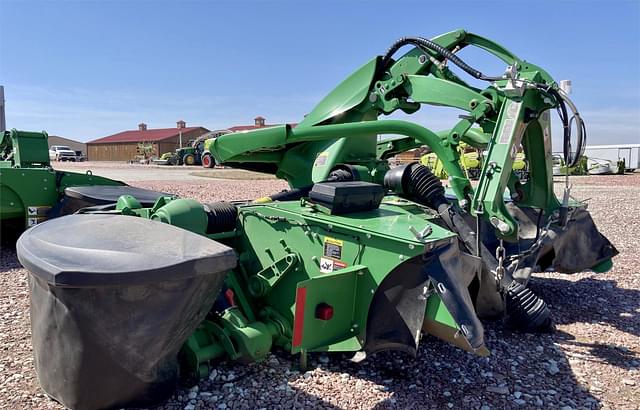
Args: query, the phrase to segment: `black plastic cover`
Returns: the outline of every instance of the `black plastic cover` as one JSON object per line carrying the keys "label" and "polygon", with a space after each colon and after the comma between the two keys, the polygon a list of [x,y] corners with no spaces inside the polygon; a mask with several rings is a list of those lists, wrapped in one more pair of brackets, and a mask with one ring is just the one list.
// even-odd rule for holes
{"label": "black plastic cover", "polygon": [[416,257],[399,265],[386,276],[376,291],[370,305],[367,321],[367,335],[364,350],[368,355],[385,350],[395,350],[402,351],[415,357],[418,347],[420,332],[424,322],[427,299],[424,294],[425,286],[428,286],[429,279],[422,269],[422,257]]}
{"label": "black plastic cover", "polygon": [[227,271],[235,266],[236,256],[232,249],[215,241],[174,226],[133,216],[84,214],[57,218],[38,225],[26,231],[20,238],[17,245],[20,262],[34,275],[52,285],[74,287],[117,285],[141,285],[161,281],[186,279],[195,276]]}
{"label": "black plastic cover", "polygon": [[323,206],[331,211],[331,214],[337,215],[356,212],[362,212],[372,210],[378,208],[384,196],[384,189],[381,185],[360,181],[345,181],[341,182],[325,182],[315,184],[309,194],[309,198],[313,202]]}
{"label": "black plastic cover", "polygon": [[67,216],[48,221],[26,231],[17,242],[18,259],[30,271],[31,315],[32,335],[36,369],[41,386],[52,397],[71,409],[89,409],[153,405],[172,395],[178,379],[177,355],[182,345],[208,313],[222,285],[227,272],[237,264],[233,249],[209,239],[167,224],[130,216],[88,214]]}
{"label": "black plastic cover", "polygon": [[130,195],[137,199],[143,207],[149,207],[153,206],[157,199],[162,196],[174,196],[172,194],[128,186],[78,186],[76,187],[68,187],[64,189],[63,206],[62,214],[71,214],[84,207],[103,205],[115,203],[121,195]]}
{"label": "black plastic cover", "polygon": [[452,242],[437,249],[425,256],[423,270],[431,280],[437,293],[451,315],[460,328],[461,334],[467,341],[472,351],[478,351],[485,348],[484,343],[484,329],[476,314],[471,296],[469,292],[469,285],[480,269],[482,262],[480,258],[460,252],[458,242]]}

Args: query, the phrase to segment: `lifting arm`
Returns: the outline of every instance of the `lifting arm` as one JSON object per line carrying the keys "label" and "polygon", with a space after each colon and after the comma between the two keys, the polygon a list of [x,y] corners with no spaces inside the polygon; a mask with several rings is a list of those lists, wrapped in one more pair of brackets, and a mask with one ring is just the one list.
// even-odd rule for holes
{"label": "lifting arm", "polygon": [[[218,162],[235,166],[274,172],[278,177],[287,179],[293,188],[324,180],[338,164],[359,165],[369,170],[368,180],[380,183],[388,166],[384,160],[401,149],[409,149],[425,144],[437,154],[450,178],[450,184],[457,198],[471,204],[473,212],[483,215],[495,225],[501,237],[513,237],[516,232],[516,223],[505,209],[503,197],[507,188],[511,197],[529,206],[536,206],[552,212],[560,205],[552,191],[550,144],[546,111],[564,106],[564,98],[559,93],[555,82],[544,70],[517,57],[501,46],[485,38],[458,29],[429,40],[422,38],[404,38],[396,42],[385,55],[374,58],[357,70],[323,99],[297,127],[282,126],[222,136],[212,141],[208,147]],[[423,105],[444,106],[462,110],[459,121],[448,131],[436,133],[423,126],[405,121],[377,119],[381,115],[389,115],[399,110],[412,114]],[[486,50],[509,65],[504,75],[489,77],[468,65],[454,53],[470,45]],[[460,141],[488,151],[478,187],[475,192],[460,166],[457,147]],[[523,186],[519,186],[512,171],[513,160],[521,144],[530,159],[536,158],[530,180]],[[465,83],[448,67],[452,63],[474,78],[491,82],[487,88],[480,90]],[[396,61],[391,56],[404,45],[415,46]],[[378,142],[378,135],[402,135],[389,142]]]}

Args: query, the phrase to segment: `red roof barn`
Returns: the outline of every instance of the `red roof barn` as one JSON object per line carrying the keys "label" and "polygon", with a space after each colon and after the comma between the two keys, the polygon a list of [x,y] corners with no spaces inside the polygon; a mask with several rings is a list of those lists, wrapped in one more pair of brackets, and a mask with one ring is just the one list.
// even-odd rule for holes
{"label": "red roof barn", "polygon": [[173,151],[180,146],[180,141],[182,141],[182,145],[186,146],[188,142],[209,131],[209,130],[203,127],[187,127],[185,121],[179,120],[175,128],[148,129],[146,124],[142,123],[138,125],[138,130],[130,130],[121,132],[94,140],[87,143],[87,153],[89,161],[129,161],[134,159],[138,153],[138,144],[149,144],[153,146],[153,155],[159,156],[163,153]]}

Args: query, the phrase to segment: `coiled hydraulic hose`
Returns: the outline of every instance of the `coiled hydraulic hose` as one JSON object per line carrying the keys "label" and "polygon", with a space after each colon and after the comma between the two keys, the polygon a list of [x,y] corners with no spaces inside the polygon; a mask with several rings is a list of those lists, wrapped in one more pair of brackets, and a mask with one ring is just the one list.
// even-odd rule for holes
{"label": "coiled hydraulic hose", "polygon": [[[581,117],[578,112],[576,107],[568,97],[562,90],[559,91],[554,89],[553,92],[554,98],[559,99],[561,105],[564,107],[565,115],[563,122],[564,133],[563,138],[563,151],[565,163],[568,168],[576,166],[579,162],[581,156],[583,155],[586,143],[586,127]],[[575,121],[577,131],[576,142],[577,146],[576,147],[575,155],[572,154],[571,144],[572,126]],[[568,118],[565,103],[568,105],[572,112],[571,118]]]}
{"label": "coiled hydraulic hose", "polygon": [[[567,168],[573,167],[577,165],[581,156],[583,155],[586,143],[586,127],[575,106],[564,92],[558,90],[547,84],[535,83],[531,83],[539,89],[544,91],[552,96],[556,100],[558,112],[563,126],[563,152],[565,164]],[[403,37],[395,42],[388,50],[383,57],[380,67],[382,72],[386,70],[391,62],[392,56],[402,47],[406,45],[413,45],[423,50],[427,49],[432,51],[447,59],[474,78],[486,81],[496,81],[505,79],[505,76],[486,76],[480,71],[470,66],[448,49],[428,39],[420,37]],[[571,128],[575,120],[577,131],[577,141],[576,154],[572,155],[571,138]],[[569,105],[573,113],[573,117],[569,118],[565,102]]]}

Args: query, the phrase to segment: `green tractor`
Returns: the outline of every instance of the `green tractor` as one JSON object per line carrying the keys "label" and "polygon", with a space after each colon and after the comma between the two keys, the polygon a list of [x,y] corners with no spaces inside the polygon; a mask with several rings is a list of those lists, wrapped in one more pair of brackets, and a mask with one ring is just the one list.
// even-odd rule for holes
{"label": "green tractor", "polygon": [[175,153],[169,153],[171,155],[163,154],[162,159],[166,155],[168,165],[186,165],[190,166],[197,165],[201,165],[202,156],[201,156],[203,149],[204,141],[199,139],[189,141],[188,145],[184,147],[176,149]]}
{"label": "green tractor", "polygon": [[[219,136],[207,145],[216,163],[274,174],[290,183],[290,190],[236,202],[201,202],[184,198],[161,197],[147,207],[134,195],[122,195],[108,209],[91,208],[38,225],[21,236],[16,250],[21,263],[29,269],[35,362],[40,384],[48,394],[69,407],[95,408],[151,405],[170,395],[179,376],[205,377],[220,359],[249,363],[263,360],[275,349],[298,355],[303,368],[309,352],[350,352],[356,362],[389,348],[414,355],[427,333],[476,355],[489,355],[482,322],[484,318],[502,318],[506,327],[523,332],[543,332],[552,330],[550,311],[543,299],[527,287],[532,272],[549,269],[568,274],[589,270],[603,272],[610,269],[617,250],[597,229],[583,203],[572,201],[568,184],[561,199],[554,194],[549,117],[558,107],[571,110],[580,130],[585,127],[572,102],[545,70],[521,59],[493,41],[459,29],[434,38],[408,37],[395,42],[386,54],[372,58],[329,93],[296,127],[284,125]],[[449,130],[437,133],[412,121],[379,118],[400,111],[410,114],[431,105],[454,107],[464,112]],[[436,154],[448,176],[446,188],[430,169],[416,162],[390,169],[389,157],[426,145]],[[457,50],[474,45],[502,60],[508,67],[504,75],[486,76],[456,55]],[[460,163],[460,142],[486,153],[477,183],[472,184]],[[515,152],[521,144],[529,164],[529,177],[523,182],[514,171]],[[487,81],[484,90],[471,86],[449,68],[451,63],[475,79]],[[563,157],[572,167],[578,158],[568,150]],[[412,46],[403,56],[395,57],[403,46]],[[380,142],[379,135],[396,135]]]}
{"label": "green tractor", "polygon": [[188,146],[176,149],[175,153],[164,153],[156,163],[162,163],[168,165],[201,165],[205,168],[212,168],[215,164],[215,160],[212,155],[208,150],[208,141],[230,132],[226,130],[220,131],[212,131],[204,134],[194,140],[189,141]]}

